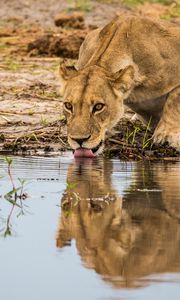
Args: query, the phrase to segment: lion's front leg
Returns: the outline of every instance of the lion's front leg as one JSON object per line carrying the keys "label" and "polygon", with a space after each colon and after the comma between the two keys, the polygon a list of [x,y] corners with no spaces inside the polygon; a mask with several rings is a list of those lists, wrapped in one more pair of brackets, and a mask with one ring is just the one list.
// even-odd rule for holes
{"label": "lion's front leg", "polygon": [[154,135],[154,139],[155,143],[161,143],[168,142],[170,146],[171,146],[180,151],[180,87],[179,87],[175,89],[169,94],[169,95],[163,110],[162,116],[155,130]]}

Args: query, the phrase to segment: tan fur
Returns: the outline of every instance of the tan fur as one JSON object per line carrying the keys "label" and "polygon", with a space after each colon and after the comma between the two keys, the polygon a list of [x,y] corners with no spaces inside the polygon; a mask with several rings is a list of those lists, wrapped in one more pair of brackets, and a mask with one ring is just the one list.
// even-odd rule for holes
{"label": "tan fur", "polygon": [[[158,273],[180,272],[180,266],[179,246],[180,240],[180,227],[179,220],[180,216],[179,185],[180,171],[176,168],[164,164],[164,171],[162,167],[155,163],[150,170],[148,163],[143,167],[137,165],[139,175],[132,183],[132,188],[130,188],[130,193],[126,193],[124,197],[119,196],[112,184],[112,162],[105,159],[94,162],[94,160],[82,161],[75,161],[69,168],[67,178],[67,182],[74,183],[74,187],[66,189],[61,200],[62,208],[57,235],[57,247],[62,248],[72,240],[75,240],[79,255],[86,267],[92,268],[106,280],[117,286],[133,287],[137,284],[138,278],[143,285],[145,280],[141,281],[142,277]],[[154,189],[154,192],[142,192],[143,189]],[[77,203],[76,195],[81,199]],[[136,166],[134,172],[137,174]],[[65,203],[66,207],[62,204]]]}
{"label": "tan fur", "polygon": [[[86,139],[82,146],[88,148],[96,147],[104,138],[106,130],[111,129],[123,115],[123,103],[133,109],[146,123],[152,118],[152,125],[155,129],[154,136],[154,140],[159,143],[168,141],[170,145],[180,150],[180,76],[180,28],[167,22],[159,22],[146,18],[131,16],[133,17],[118,17],[103,28],[98,29],[88,34],[80,50],[79,59],[76,66],[77,70],[64,67],[60,68],[60,74],[63,81],[63,96],[65,102],[70,102],[73,106],[73,112],[65,111],[68,122],[68,136],[70,145],[75,149],[79,146],[76,139]],[[93,108],[96,103],[104,103],[104,108],[100,111],[93,114]]]}

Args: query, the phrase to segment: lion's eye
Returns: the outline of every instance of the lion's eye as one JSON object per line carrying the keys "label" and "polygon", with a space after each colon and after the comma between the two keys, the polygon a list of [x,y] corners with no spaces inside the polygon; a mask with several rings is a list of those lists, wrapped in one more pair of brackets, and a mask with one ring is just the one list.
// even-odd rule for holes
{"label": "lion's eye", "polygon": [[102,110],[105,105],[102,103],[99,103],[95,104],[93,108],[93,112],[100,111]]}
{"label": "lion's eye", "polygon": [[65,102],[64,105],[66,109],[72,111],[73,109],[72,104],[69,102]]}

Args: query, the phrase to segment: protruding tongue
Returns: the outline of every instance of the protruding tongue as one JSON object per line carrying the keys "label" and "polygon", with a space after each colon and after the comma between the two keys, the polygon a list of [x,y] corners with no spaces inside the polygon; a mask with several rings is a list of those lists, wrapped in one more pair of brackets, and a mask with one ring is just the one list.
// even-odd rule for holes
{"label": "protruding tongue", "polygon": [[74,157],[84,157],[91,158],[95,157],[95,156],[92,151],[92,150],[84,148],[79,148],[77,149],[76,149],[74,153]]}

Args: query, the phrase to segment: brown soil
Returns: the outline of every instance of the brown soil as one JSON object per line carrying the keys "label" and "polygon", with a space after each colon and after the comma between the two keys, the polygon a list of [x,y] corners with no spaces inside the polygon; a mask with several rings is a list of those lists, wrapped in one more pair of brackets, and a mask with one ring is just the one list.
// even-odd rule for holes
{"label": "brown soil", "polygon": [[[35,151],[46,152],[50,151],[54,152],[68,149],[66,138],[66,130],[65,121],[62,112],[62,100],[58,92],[58,81],[57,70],[61,57],[73,59],[77,58],[79,48],[89,30],[103,25],[117,15],[128,14],[152,15],[158,18],[167,14],[170,8],[168,6],[156,5],[147,6],[148,4],[134,8],[127,8],[121,4],[113,3],[108,4],[103,2],[91,1],[92,7],[88,13],[76,12],[70,7],[67,1],[59,0],[60,1],[50,0],[39,1],[33,0],[2,0],[0,14],[0,112],[0,152],[18,153],[30,151]],[[144,157],[152,158],[154,157],[177,156],[177,152],[167,146],[155,148],[150,142],[145,145],[151,134],[139,124],[139,130],[135,129],[136,125],[128,121],[122,121],[115,135],[107,140],[105,155],[116,155],[127,159],[132,158],[138,159]],[[172,20],[174,22],[179,22],[179,17],[175,16]],[[143,137],[146,132],[145,141]]]}
{"label": "brown soil", "polygon": [[66,32],[67,31],[62,31],[57,34],[51,33],[48,34],[41,37],[34,41],[29,43],[28,46],[27,50],[30,54],[30,56],[36,56],[43,55],[53,57],[51,56],[56,56],[68,58],[77,59],[78,57],[79,49],[88,31],[86,30],[73,30]]}
{"label": "brown soil", "polygon": [[71,14],[66,14],[62,13],[55,16],[54,21],[56,26],[64,27],[67,28],[84,29],[85,29],[85,22],[84,17],[82,13],[75,12]]}

